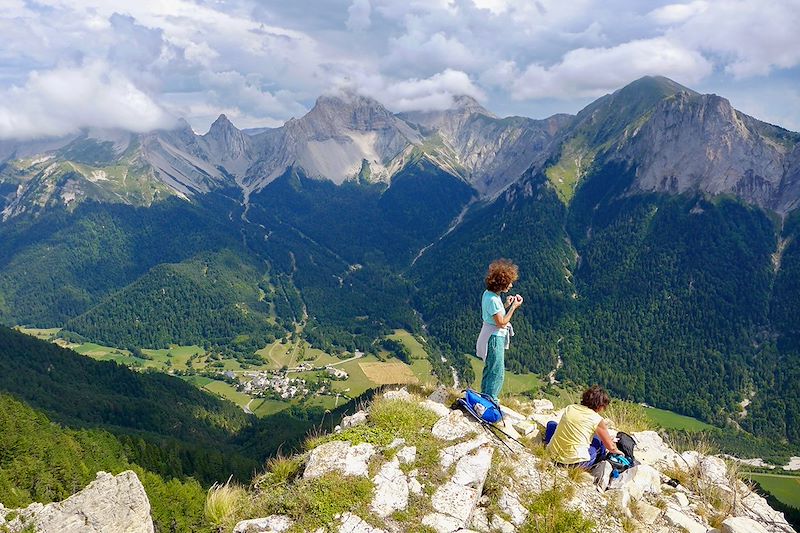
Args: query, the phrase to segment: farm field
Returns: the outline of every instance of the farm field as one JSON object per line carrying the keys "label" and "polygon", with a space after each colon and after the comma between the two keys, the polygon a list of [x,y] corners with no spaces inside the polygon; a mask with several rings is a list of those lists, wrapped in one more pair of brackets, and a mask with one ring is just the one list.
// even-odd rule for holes
{"label": "farm field", "polygon": [[249,395],[237,391],[234,387],[227,383],[220,381],[213,380],[202,386],[202,389],[206,390],[231,401],[242,407],[248,404],[251,399]]}
{"label": "farm field", "polygon": [[378,385],[382,385],[399,383],[408,384],[417,384],[419,381],[409,365],[397,360],[389,362],[364,362],[359,364],[361,369],[369,380]]}
{"label": "farm field", "polygon": [[394,334],[388,336],[388,338],[402,342],[410,352],[412,359],[426,359],[428,355],[423,346],[411,333],[403,329],[396,329]]}
{"label": "farm field", "polygon": [[[533,390],[538,390],[545,383],[538,375],[530,373],[522,374],[517,374],[506,371],[503,387],[503,394],[518,394]],[[476,357],[472,356],[469,359],[475,374],[475,381],[472,385],[473,388],[479,389],[482,374],[484,366],[484,362]]]}
{"label": "farm field", "polygon": [[770,493],[783,503],[795,508],[800,509],[800,476],[796,476],[765,473],[750,473],[749,476],[752,480],[758,482],[762,489]]}
{"label": "farm field", "polygon": [[683,430],[691,432],[696,432],[705,430],[714,429],[714,426],[688,416],[682,415],[666,410],[651,407],[644,410],[646,414],[654,424],[665,429],[670,429]]}
{"label": "farm field", "polygon": [[22,326],[18,326],[14,328],[21,332],[35,337],[41,340],[45,340],[49,341],[53,339],[57,333],[62,329],[60,328],[31,328]]}

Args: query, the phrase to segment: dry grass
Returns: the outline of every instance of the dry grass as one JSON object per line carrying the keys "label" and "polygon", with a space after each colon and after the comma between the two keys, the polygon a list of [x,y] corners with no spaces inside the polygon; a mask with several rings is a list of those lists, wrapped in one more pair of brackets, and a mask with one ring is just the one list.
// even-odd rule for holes
{"label": "dry grass", "polygon": [[236,521],[236,517],[246,503],[248,499],[247,493],[244,488],[230,481],[224,484],[215,484],[209,489],[206,500],[204,509],[205,515],[209,522],[211,524],[220,531],[233,529],[232,528]]}
{"label": "dry grass", "polygon": [[655,429],[645,410],[647,408],[635,403],[626,401],[614,400],[603,414],[605,418],[611,420],[612,426],[619,430],[630,433]]}

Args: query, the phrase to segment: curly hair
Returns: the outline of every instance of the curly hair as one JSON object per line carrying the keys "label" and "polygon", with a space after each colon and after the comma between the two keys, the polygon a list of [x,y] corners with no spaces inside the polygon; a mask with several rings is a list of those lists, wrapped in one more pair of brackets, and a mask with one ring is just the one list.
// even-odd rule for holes
{"label": "curly hair", "polygon": [[512,283],[518,279],[518,267],[512,261],[505,259],[499,259],[492,262],[489,266],[488,272],[485,281],[486,289],[495,293],[506,290]]}
{"label": "curly hair", "polygon": [[582,394],[581,405],[585,406],[596,411],[601,408],[604,408],[610,404],[610,398],[608,394],[604,389],[597,385],[593,385]]}

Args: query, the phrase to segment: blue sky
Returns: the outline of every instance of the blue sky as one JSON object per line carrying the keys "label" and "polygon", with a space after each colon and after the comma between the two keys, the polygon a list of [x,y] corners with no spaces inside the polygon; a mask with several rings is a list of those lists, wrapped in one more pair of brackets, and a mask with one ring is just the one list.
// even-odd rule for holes
{"label": "blue sky", "polygon": [[604,0],[328,0],[322,1],[166,0],[108,1],[86,0],[0,0],[0,138],[28,138],[66,134],[82,127],[121,128],[137,131],[169,126],[183,116],[201,133],[223,112],[239,127],[276,126],[309,110],[318,95],[347,87],[374,97],[394,111],[448,108],[454,95],[469,93],[498,115],[520,115],[541,118],[557,112],[575,113],[590,101],[646,74],[662,74],[700,92],[712,92],[730,99],[736,108],[756,117],[798,131],[800,125],[800,0],[741,0],[673,2]]}

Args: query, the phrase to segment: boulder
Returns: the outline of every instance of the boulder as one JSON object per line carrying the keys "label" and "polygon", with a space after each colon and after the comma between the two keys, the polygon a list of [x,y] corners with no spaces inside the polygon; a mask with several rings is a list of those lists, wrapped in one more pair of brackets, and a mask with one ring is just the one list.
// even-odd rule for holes
{"label": "boulder", "polygon": [[386,533],[386,531],[378,528],[373,527],[356,515],[348,512],[341,515],[341,523],[339,529],[339,533]]}
{"label": "boulder", "polygon": [[661,490],[661,474],[654,468],[646,464],[640,464],[623,472],[618,478],[614,479],[609,483],[608,488],[612,490],[625,489],[633,499],[641,499],[644,494],[659,494]]}
{"label": "boulder", "polygon": [[688,498],[685,493],[678,492],[674,494],[674,498],[677,504],[682,508],[686,508],[689,506],[689,502]]}
{"label": "boulder", "polygon": [[645,431],[632,434],[637,443],[635,451],[635,458],[642,463],[658,467],[665,467],[681,463],[680,456],[666,444],[658,433],[654,431]]}
{"label": "boulder", "polygon": [[410,477],[408,481],[408,487],[411,494],[417,495],[421,495],[423,492],[423,487],[415,477]]}
{"label": "boulder", "polygon": [[534,438],[539,434],[539,430],[538,425],[528,420],[522,420],[514,423],[513,426],[519,435],[526,437]]}
{"label": "boulder", "polygon": [[432,507],[437,513],[451,517],[458,521],[458,528],[464,527],[467,524],[480,496],[480,491],[474,488],[460,485],[453,482],[449,481],[436,490],[431,499]]}
{"label": "boulder", "polygon": [[70,533],[153,533],[154,528],[150,512],[150,504],[141,482],[133,471],[125,471],[116,476],[105,472],[98,472],[95,480],[82,490],[65,500],[45,505],[33,504],[19,513],[26,518],[25,522],[34,525],[36,531]]}
{"label": "boulder", "polygon": [[485,446],[478,449],[475,453],[462,457],[456,465],[455,472],[451,481],[462,486],[469,486],[480,490],[483,486],[492,462],[493,448]]}
{"label": "boulder", "polygon": [[396,457],[401,464],[409,464],[413,463],[416,459],[416,455],[417,451],[415,446],[405,446],[397,452]]}
{"label": "boulder", "polygon": [[288,517],[280,515],[272,515],[268,517],[242,521],[237,524],[234,528],[234,533],[283,533],[289,530],[294,522]]}
{"label": "boulder", "polygon": [[374,495],[370,507],[373,512],[382,518],[386,518],[396,511],[407,509],[409,497],[409,488],[407,479],[404,473],[399,468],[399,461],[395,459],[384,464],[378,473],[373,479],[374,486]]}
{"label": "boulder", "polygon": [[434,425],[431,432],[434,436],[443,440],[455,440],[465,437],[478,431],[480,427],[477,423],[466,418],[462,412],[457,410],[452,410],[444,417],[439,419]]}
{"label": "boulder", "polygon": [[753,519],[745,517],[731,517],[723,521],[721,529],[723,533],[768,533],[767,529]]}
{"label": "boulder", "polygon": [[352,415],[344,417],[341,422],[340,427],[343,429],[363,424],[367,422],[368,415],[366,411],[360,410]]}
{"label": "boulder", "polygon": [[340,441],[333,441],[321,445],[311,451],[303,476],[305,478],[315,478],[331,472],[338,471],[345,475],[368,477],[368,462],[375,453],[375,449],[373,445],[366,443],[351,446],[348,442]]}
{"label": "boulder", "polygon": [[438,533],[452,533],[461,529],[462,529],[463,523],[458,519],[448,515],[439,513],[432,513],[425,516],[422,520],[422,524],[434,530]]}
{"label": "boulder", "polygon": [[668,509],[665,513],[665,519],[669,524],[678,528],[683,528],[688,533],[707,533],[708,528],[690,517],[674,509]]}
{"label": "boulder", "polygon": [[391,400],[398,400],[411,402],[414,401],[413,395],[409,393],[407,389],[404,387],[397,390],[390,390],[384,393],[384,398]]}
{"label": "boulder", "polygon": [[529,511],[520,503],[518,496],[506,488],[504,487],[501,495],[498,501],[498,505],[502,512],[506,514],[510,518],[512,523],[517,526],[521,526],[525,521]]}
{"label": "boulder", "polygon": [[440,451],[440,463],[442,468],[446,469],[465,455],[471,452],[479,447],[489,443],[491,439],[484,433],[482,433],[473,439],[444,449]]}
{"label": "boulder", "polygon": [[441,403],[436,402],[428,399],[420,403],[422,407],[431,411],[441,418],[446,416],[452,411],[449,407]]}
{"label": "boulder", "polygon": [[651,525],[655,523],[661,515],[662,513],[661,509],[643,501],[636,503],[636,513],[642,522],[647,525]]}

